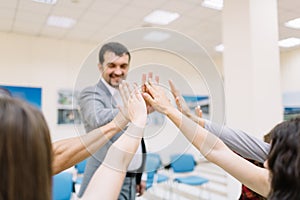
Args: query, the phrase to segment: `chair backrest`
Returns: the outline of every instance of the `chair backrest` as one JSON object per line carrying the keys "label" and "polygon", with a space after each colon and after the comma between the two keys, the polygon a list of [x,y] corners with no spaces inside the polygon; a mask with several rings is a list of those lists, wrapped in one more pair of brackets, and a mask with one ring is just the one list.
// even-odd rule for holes
{"label": "chair backrest", "polygon": [[157,171],[161,166],[161,160],[159,154],[153,153],[147,153],[146,162],[147,181],[147,185],[146,187],[147,189],[152,186],[154,180],[154,176]]}
{"label": "chair backrest", "polygon": [[189,154],[173,154],[175,155],[171,155],[171,167],[173,170],[173,172],[177,173],[188,172],[192,172],[194,169],[196,163],[194,159],[193,155]]}
{"label": "chair backrest", "polygon": [[73,190],[73,176],[71,173],[67,172],[62,172],[58,174],[54,176],[53,175],[53,180],[52,195],[52,199],[55,200],[70,200]]}
{"label": "chair backrest", "polygon": [[153,153],[148,153],[146,157],[146,168],[147,172],[153,171],[157,171],[161,166],[161,160],[159,154]]}
{"label": "chair backrest", "polygon": [[77,169],[77,173],[79,174],[83,174],[86,166],[87,160],[86,159],[76,164],[75,167]]}

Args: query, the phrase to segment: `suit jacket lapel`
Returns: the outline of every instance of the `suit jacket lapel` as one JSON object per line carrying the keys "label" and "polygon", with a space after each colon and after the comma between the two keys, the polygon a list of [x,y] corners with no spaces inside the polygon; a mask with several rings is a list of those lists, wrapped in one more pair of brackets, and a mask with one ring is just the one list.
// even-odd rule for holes
{"label": "suit jacket lapel", "polygon": [[112,95],[109,90],[101,80],[100,79],[97,85],[97,87],[105,93],[110,101],[111,103],[112,101],[112,105],[115,109],[117,105],[117,103]]}

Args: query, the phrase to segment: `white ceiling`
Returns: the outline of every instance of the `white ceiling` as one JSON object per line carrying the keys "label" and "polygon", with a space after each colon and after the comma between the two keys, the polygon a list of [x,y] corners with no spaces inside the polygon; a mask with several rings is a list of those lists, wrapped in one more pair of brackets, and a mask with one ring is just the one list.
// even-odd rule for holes
{"label": "white ceiling", "polygon": [[[182,16],[179,19],[165,26],[159,26],[181,32],[188,36],[193,38],[200,43],[212,54],[214,53],[214,47],[221,43],[221,12],[207,8],[201,6],[202,0],[107,0],[60,0],[54,5],[50,5],[38,3],[28,0],[0,0],[0,31],[25,34],[36,36],[48,37],[65,40],[72,40],[88,42],[97,44],[112,36],[131,29],[142,27],[148,27],[152,25],[143,22],[143,18],[155,9],[160,9],[177,12]],[[291,29],[283,26],[284,22],[288,20],[300,17],[300,0],[278,0],[279,28],[279,39],[290,37],[300,37],[300,30]],[[69,29],[65,29],[48,26],[46,24],[47,16],[54,15],[70,17],[77,20],[76,25]]]}

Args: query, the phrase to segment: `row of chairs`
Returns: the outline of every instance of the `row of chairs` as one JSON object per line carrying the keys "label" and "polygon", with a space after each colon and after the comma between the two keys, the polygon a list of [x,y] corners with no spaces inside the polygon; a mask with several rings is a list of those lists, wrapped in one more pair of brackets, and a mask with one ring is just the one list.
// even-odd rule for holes
{"label": "row of chairs", "polygon": [[[159,171],[164,167],[161,160],[160,155],[155,153],[147,153],[146,167],[147,175],[146,190],[150,190],[152,188],[157,184],[165,182],[170,183],[184,184],[192,186],[200,186],[209,182],[209,180],[205,178],[198,175],[184,175],[188,173],[194,172],[196,164],[197,164],[194,159],[194,156],[190,154],[177,154],[171,155],[170,170],[167,171],[172,173],[163,174]],[[53,200],[69,200],[71,197],[73,192],[75,192],[75,186],[81,184],[82,180],[82,175],[84,172],[86,164],[86,160],[85,160],[75,165],[76,174],[68,172],[62,172],[54,176],[53,177]]]}
{"label": "row of chairs", "polygon": [[[148,190],[155,185],[164,182],[179,184],[183,184],[191,186],[201,186],[209,182],[209,180],[203,177],[202,177],[195,173],[195,168],[197,164],[194,159],[194,156],[190,154],[177,154],[171,155],[170,169],[168,175],[163,174],[158,172],[163,168],[161,160],[159,154],[153,153],[148,153],[147,156],[146,168],[148,176],[147,177],[147,184],[146,188]],[[200,199],[204,199],[203,198],[200,192]],[[171,189],[174,187],[171,185]]]}

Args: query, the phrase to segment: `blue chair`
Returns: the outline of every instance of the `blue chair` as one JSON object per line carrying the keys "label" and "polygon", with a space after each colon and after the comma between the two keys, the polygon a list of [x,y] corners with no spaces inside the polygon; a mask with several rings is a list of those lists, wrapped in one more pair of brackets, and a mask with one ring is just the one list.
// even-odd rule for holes
{"label": "blue chair", "polygon": [[73,192],[73,176],[71,173],[67,172],[62,172],[58,174],[54,176],[53,175],[53,180],[52,195],[52,199],[55,200],[70,200],[71,196]]}
{"label": "blue chair", "polygon": [[76,172],[75,184],[77,184],[81,185],[84,171],[85,171],[85,167],[86,167],[87,160],[86,159],[78,163],[73,167],[75,167],[77,174]]}
{"label": "blue chair", "polygon": [[[181,173],[182,174],[192,172],[194,172],[196,164],[195,159],[194,161],[194,156],[190,154],[173,154],[175,155],[171,155],[171,165],[170,165],[173,171],[174,175],[177,173]],[[179,176],[174,178],[173,181],[177,183],[184,184],[192,186],[200,186],[209,182],[209,180],[200,176],[196,175],[189,175],[185,176]]]}
{"label": "blue chair", "polygon": [[146,162],[147,180],[146,185],[146,189],[152,188],[151,187],[155,184],[161,183],[167,181],[168,181],[169,177],[165,175],[157,173],[158,171],[162,166],[161,158],[160,158],[159,154],[153,153],[148,153],[147,155]]}
{"label": "blue chair", "polygon": [[87,161],[88,160],[84,160],[80,162],[75,165],[75,169],[76,169],[78,174],[83,174],[84,173]]}

